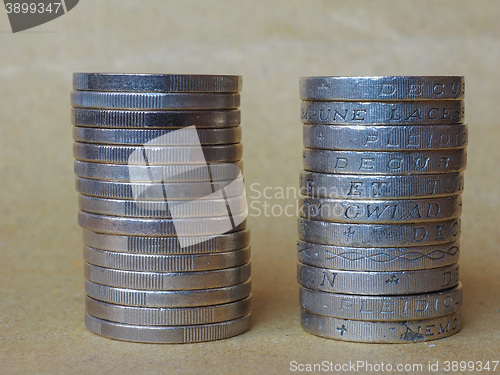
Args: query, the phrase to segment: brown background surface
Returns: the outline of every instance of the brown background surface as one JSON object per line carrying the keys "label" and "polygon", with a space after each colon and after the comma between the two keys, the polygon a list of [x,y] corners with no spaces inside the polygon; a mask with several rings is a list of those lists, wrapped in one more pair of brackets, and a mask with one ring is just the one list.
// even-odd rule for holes
{"label": "brown background surface", "polygon": [[[85,0],[64,17],[27,32],[12,35],[5,12],[0,12],[0,129],[0,180],[1,184],[0,217],[0,372],[5,373],[190,373],[288,373],[290,361],[313,363],[325,360],[340,363],[361,360],[373,363],[423,363],[450,360],[499,360],[500,276],[499,240],[500,184],[499,160],[500,44],[500,3],[495,1],[318,1],[119,1]],[[292,217],[251,217],[253,264],[253,328],[247,334],[219,342],[185,345],[148,345],[115,341],[92,334],[83,327],[84,297],[80,230],[76,221],[77,204],[72,167],[72,145],[69,96],[73,71],[242,74],[244,78],[242,102],[246,188],[255,183],[276,188],[297,187],[301,161],[302,137],[299,115],[298,77],[308,75],[464,75],[466,79],[466,119],[470,128],[469,160],[464,198],[461,269],[464,292],[465,327],[460,334],[445,340],[407,345],[380,345],[354,344],[321,339],[303,332],[299,324],[298,289],[295,279],[296,251],[296,219]],[[283,205],[294,204],[294,195],[284,199],[277,197],[267,203]]]}

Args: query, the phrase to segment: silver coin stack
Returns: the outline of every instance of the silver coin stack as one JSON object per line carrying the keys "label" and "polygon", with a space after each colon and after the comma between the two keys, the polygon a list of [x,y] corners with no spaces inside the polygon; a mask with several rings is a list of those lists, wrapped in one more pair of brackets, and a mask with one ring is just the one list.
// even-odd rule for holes
{"label": "silver coin stack", "polygon": [[349,341],[380,343],[411,343],[444,338],[459,331],[462,324],[460,313],[462,288],[458,278],[459,239],[463,174],[466,164],[467,127],[464,123],[464,78],[455,76],[390,76],[384,77],[307,77],[300,80],[301,114],[305,150],[303,156],[304,171],[300,175],[301,195],[301,208],[298,226],[298,280],[300,287],[301,323],[307,332],[323,337]]}
{"label": "silver coin stack", "polygon": [[241,76],[76,73],[73,77],[72,108],[76,186],[79,193],[79,223],[83,230],[86,289],[86,326],[92,332],[119,340],[159,343],[186,343],[223,339],[243,333],[250,328],[250,304],[251,292],[249,232],[246,228],[247,205],[242,176],[242,153],[239,102],[240,104]]}

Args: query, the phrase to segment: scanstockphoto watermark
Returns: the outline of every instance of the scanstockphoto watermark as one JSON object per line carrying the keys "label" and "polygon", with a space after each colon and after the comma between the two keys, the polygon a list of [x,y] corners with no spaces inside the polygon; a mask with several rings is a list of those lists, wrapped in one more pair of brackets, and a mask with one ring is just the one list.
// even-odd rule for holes
{"label": "scanstockphoto watermark", "polygon": [[329,361],[324,361],[317,363],[300,363],[296,361],[291,361],[289,364],[289,369],[291,372],[306,373],[331,372],[332,373],[346,373],[348,372],[357,373],[361,371],[366,372],[384,373],[397,372],[413,372],[415,373],[432,371],[430,362],[425,365],[420,363],[402,363],[394,364],[381,362],[377,363],[359,360],[361,361],[350,361],[342,363],[336,363]]}
{"label": "scanstockphoto watermark", "polygon": [[440,213],[440,206],[434,202],[424,205],[417,203],[401,208],[397,201],[390,202],[381,200],[368,202],[343,198],[337,198],[353,196],[352,192],[360,192],[361,187],[356,184],[356,188],[342,191],[342,187],[334,186],[315,189],[311,191],[306,187],[276,187],[266,186],[260,183],[251,183],[247,193],[249,201],[249,217],[282,217],[295,217],[299,216],[310,219],[333,218],[342,218],[346,220],[354,220],[358,218],[379,219],[388,215],[393,218],[405,219],[432,219]]}
{"label": "scanstockphoto watermark", "polygon": [[14,33],[29,29],[44,24],[57,18],[65,14],[74,8],[78,4],[79,0],[61,0],[57,1],[38,0],[34,1],[26,0],[14,1],[8,0],[4,0],[5,10],[8,16],[12,31]]}
{"label": "scanstockphoto watermark", "polygon": [[428,361],[424,363],[391,363],[363,361],[362,360],[337,363],[329,361],[325,361],[314,363],[303,363],[293,360],[289,364],[289,371],[297,373],[357,373],[361,372],[366,373],[421,373],[454,372],[495,372],[499,366],[499,360],[486,361],[462,360]]}
{"label": "scanstockphoto watermark", "polygon": [[247,196],[249,201],[249,217],[258,217],[262,216],[267,217],[295,217],[300,216],[308,218],[319,218],[323,216],[345,216],[349,219],[353,219],[362,213],[363,207],[355,204],[353,205],[348,202],[337,201],[339,204],[332,205],[324,204],[320,201],[313,201],[317,198],[328,199],[333,199],[343,196],[356,195],[361,194],[363,187],[357,184],[344,190],[342,186],[319,186],[312,189],[312,185],[308,182],[299,186],[271,186],[258,182],[249,184]]}
{"label": "scanstockphoto watermark", "polygon": [[249,185],[247,197],[248,197],[249,215],[251,217],[296,217],[302,212],[306,212],[306,208],[301,205],[298,198],[305,193],[300,188],[294,187],[276,187],[268,186],[258,182],[255,182]]}
{"label": "scanstockphoto watermark", "polygon": [[[309,185],[297,187],[291,186],[286,187],[276,186],[269,186],[256,182],[249,185],[248,193],[249,205],[249,217],[295,217],[300,216],[308,218],[343,217],[348,220],[363,216],[368,217],[380,217],[390,208],[389,205],[384,206],[376,205],[361,205],[347,199],[343,200],[337,198],[342,197],[357,196],[363,187],[356,183],[347,190],[343,190],[341,186],[337,186],[319,187],[311,190]],[[418,213],[421,215],[435,215],[436,207],[429,207],[427,213]],[[333,201],[327,203],[327,199],[333,199]]]}

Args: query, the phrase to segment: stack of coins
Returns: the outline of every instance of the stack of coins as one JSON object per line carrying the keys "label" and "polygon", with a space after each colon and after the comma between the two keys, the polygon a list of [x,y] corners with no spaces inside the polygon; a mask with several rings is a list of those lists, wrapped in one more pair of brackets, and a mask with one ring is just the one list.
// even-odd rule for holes
{"label": "stack of coins", "polygon": [[324,337],[349,341],[402,343],[426,341],[450,336],[461,328],[461,286],[458,279],[458,264],[463,171],[466,165],[467,128],[464,124],[464,77],[401,77],[307,77],[300,80],[301,115],[305,148],[303,158],[304,170],[301,174],[301,208],[298,229],[298,281],[300,285],[301,322],[307,332]]}
{"label": "stack of coins", "polygon": [[246,229],[247,204],[241,172],[242,149],[239,105],[241,85],[241,76],[122,74],[77,73],[73,76],[72,111],[76,184],[79,195],[79,223],[83,230],[86,289],[86,326],[94,333],[120,340],[163,343],[185,343],[222,339],[243,333],[250,328],[250,300],[251,294],[249,233]]}

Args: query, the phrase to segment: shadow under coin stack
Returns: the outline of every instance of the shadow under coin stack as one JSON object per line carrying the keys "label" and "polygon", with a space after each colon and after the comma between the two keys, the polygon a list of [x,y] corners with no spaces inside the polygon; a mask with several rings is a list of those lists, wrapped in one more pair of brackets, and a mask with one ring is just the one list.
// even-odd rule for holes
{"label": "shadow under coin stack", "polygon": [[86,325],[92,332],[120,340],[161,343],[183,343],[216,340],[238,335],[250,329],[250,300],[251,296],[249,232],[246,228],[247,204],[241,172],[242,149],[239,105],[241,85],[241,76],[121,74],[78,73],[73,76],[72,110],[76,182],[79,198],[79,223],[83,230],[86,288]]}
{"label": "shadow under coin stack", "polygon": [[466,165],[467,128],[464,124],[464,77],[402,77],[309,77],[300,79],[300,88],[304,143],[304,170],[301,174],[301,213],[298,228],[298,280],[300,287],[301,323],[307,332],[323,337],[349,341],[383,343],[405,343],[427,341],[449,336],[459,331],[462,324],[460,313],[462,289],[458,279],[458,264],[463,171]]}

